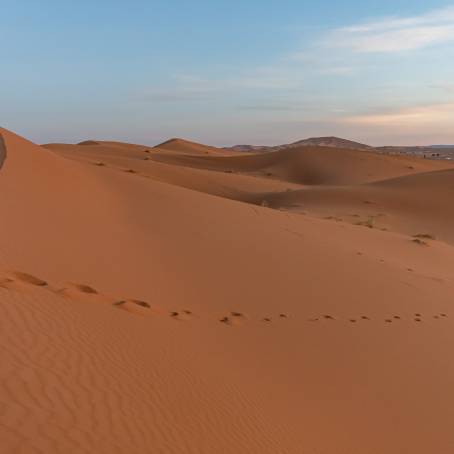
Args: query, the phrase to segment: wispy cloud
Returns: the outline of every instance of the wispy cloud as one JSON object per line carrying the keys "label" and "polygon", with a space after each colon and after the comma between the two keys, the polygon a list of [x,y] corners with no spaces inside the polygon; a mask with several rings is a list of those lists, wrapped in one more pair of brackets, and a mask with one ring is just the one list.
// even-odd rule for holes
{"label": "wispy cloud", "polygon": [[[401,60],[387,57],[406,51],[417,50],[454,41],[454,6],[448,8],[433,10],[417,16],[380,18],[367,22],[352,23],[343,27],[326,31],[321,35],[312,37],[299,46],[293,44],[287,51],[273,57],[257,66],[235,66],[233,61],[221,68],[206,67],[203,72],[183,71],[168,78],[161,87],[151,87],[145,94],[145,99],[162,103],[189,104],[194,103],[211,109],[214,104],[242,112],[250,111],[251,118],[273,118],[305,120],[316,118],[334,127],[352,128],[360,124],[374,131],[378,127],[393,129],[397,125],[410,128],[438,123],[447,126],[450,122],[454,123],[454,106],[444,93],[451,92],[452,86],[447,82],[443,88],[436,88],[430,66],[422,67],[422,52],[406,55],[405,65],[401,65]],[[443,61],[438,60],[442,65],[438,76],[449,81]],[[380,109],[384,102],[391,110]],[[411,103],[420,104],[416,107],[406,107]],[[441,58],[451,53],[443,50]]]}
{"label": "wispy cloud", "polygon": [[286,68],[272,67],[261,67],[257,68],[247,68],[240,72],[230,71],[230,75],[225,75],[222,77],[205,77],[189,74],[179,74],[171,77],[171,87],[149,88],[143,94],[144,98],[159,102],[169,102],[202,100],[213,99],[218,96],[227,96],[232,94],[262,92],[270,93],[285,90],[301,90],[304,86],[304,76],[302,72],[290,71]]}
{"label": "wispy cloud", "polygon": [[431,45],[454,41],[454,6],[432,11],[422,15],[411,17],[392,17],[336,29],[326,37],[323,44],[329,47],[345,48],[356,52],[371,53],[389,53],[421,49]]}
{"label": "wispy cloud", "polygon": [[445,125],[454,123],[454,103],[444,103],[440,104],[425,105],[388,111],[348,116],[340,120],[340,122],[361,125],[377,126],[396,127],[417,127],[431,125]]}
{"label": "wispy cloud", "polygon": [[226,75],[224,77],[216,78],[195,77],[191,75],[179,75],[174,78],[177,85],[183,86],[189,90],[217,92],[221,90],[224,91],[240,89],[267,89],[271,90],[280,89],[291,89],[302,88],[304,81],[304,76],[300,73],[289,72],[286,68],[282,68],[278,66],[264,66],[253,68],[246,68],[242,70],[225,71]]}

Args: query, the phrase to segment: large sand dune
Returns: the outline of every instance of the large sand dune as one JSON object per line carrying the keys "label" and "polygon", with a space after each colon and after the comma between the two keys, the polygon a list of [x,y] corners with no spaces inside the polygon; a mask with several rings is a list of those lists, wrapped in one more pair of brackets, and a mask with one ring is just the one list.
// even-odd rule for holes
{"label": "large sand dune", "polygon": [[350,222],[372,228],[378,228],[401,232],[402,233],[435,237],[454,244],[454,168],[394,178],[374,183],[354,186],[314,187],[278,193],[262,194],[255,199],[256,203],[261,203],[264,199],[273,208],[286,209],[296,212],[306,211],[335,220]]}
{"label": "large sand dune", "polygon": [[205,145],[198,143],[178,138],[174,138],[155,146],[154,148],[160,151],[163,150],[173,152],[180,154],[201,155],[230,155],[236,153],[229,152],[223,149]]}
{"label": "large sand dune", "polygon": [[[356,198],[354,190],[376,191],[377,197],[389,193],[422,195],[451,186],[452,172],[438,170],[449,165],[342,150],[298,152],[234,157],[199,156],[104,142],[73,146],[40,147],[8,131],[0,130],[7,156],[0,171],[0,346],[0,438],[7,453],[217,453],[418,454],[451,452],[454,442],[452,431],[454,368],[449,359],[454,339],[452,301],[454,286],[454,248],[444,241],[415,238],[409,234],[319,218],[326,196],[313,197],[314,216],[284,210],[286,204],[299,204],[304,191],[326,191],[334,207],[342,184]],[[263,200],[281,210],[257,206]],[[446,229],[452,227],[452,218],[446,218]]]}
{"label": "large sand dune", "polygon": [[254,154],[246,154],[226,157],[208,156],[194,156],[156,154],[151,157],[159,161],[173,164],[205,169],[223,171],[229,170],[253,175],[266,176],[295,183],[309,185],[323,185],[356,184],[380,180],[420,172],[448,168],[452,168],[452,164],[438,161],[432,161],[400,156],[389,156],[371,152],[345,149],[335,149],[331,147],[304,147]]}

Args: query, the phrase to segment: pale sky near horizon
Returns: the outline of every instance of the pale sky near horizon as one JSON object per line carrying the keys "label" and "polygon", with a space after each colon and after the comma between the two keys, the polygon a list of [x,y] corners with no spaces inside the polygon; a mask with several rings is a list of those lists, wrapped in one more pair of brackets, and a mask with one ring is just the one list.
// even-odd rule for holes
{"label": "pale sky near horizon", "polygon": [[274,0],[192,0],[129,0],[0,0],[0,53],[2,65],[0,73],[0,125],[40,143],[61,141],[74,142],[86,139],[107,139],[154,144],[171,137],[181,137],[215,145],[285,143],[312,136],[336,135],[374,145],[397,144],[454,144],[454,1],[388,0],[375,1],[359,0],[334,1]]}

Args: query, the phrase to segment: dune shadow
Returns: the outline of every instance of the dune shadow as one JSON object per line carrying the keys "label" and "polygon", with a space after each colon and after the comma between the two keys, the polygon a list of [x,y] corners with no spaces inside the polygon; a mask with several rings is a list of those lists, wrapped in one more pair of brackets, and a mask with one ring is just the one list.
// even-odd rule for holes
{"label": "dune shadow", "polygon": [[2,135],[0,132],[0,169],[2,168],[3,164],[6,159],[6,146]]}

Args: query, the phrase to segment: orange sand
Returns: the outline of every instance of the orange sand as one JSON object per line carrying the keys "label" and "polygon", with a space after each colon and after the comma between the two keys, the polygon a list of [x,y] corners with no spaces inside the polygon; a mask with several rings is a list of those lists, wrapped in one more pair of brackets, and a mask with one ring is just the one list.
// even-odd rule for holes
{"label": "orange sand", "polygon": [[[454,337],[453,321],[454,267],[452,196],[454,166],[444,163],[378,155],[364,151],[309,148],[255,155],[204,153],[181,141],[167,149],[106,142],[41,147],[0,128],[0,164],[0,211],[0,441],[5,453],[47,453],[329,454],[405,454],[449,453],[453,450],[454,368],[449,358]],[[384,215],[370,223],[369,216]]]}

